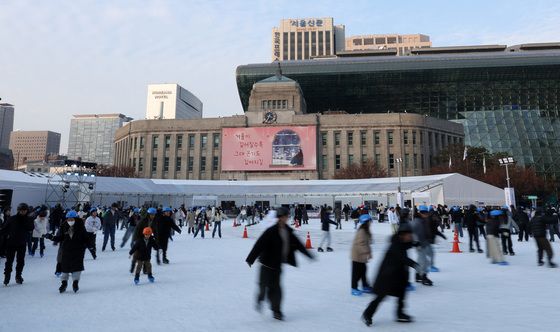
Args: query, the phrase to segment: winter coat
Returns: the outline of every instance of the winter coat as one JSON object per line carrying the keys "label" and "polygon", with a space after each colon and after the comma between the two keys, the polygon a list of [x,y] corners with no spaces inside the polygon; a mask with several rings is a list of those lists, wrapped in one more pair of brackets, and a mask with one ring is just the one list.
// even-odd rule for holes
{"label": "winter coat", "polygon": [[531,234],[536,238],[541,237],[546,237],[548,226],[554,222],[552,216],[540,215],[536,214],[532,219],[530,223]]}
{"label": "winter coat", "polygon": [[114,210],[110,209],[103,216],[103,227],[104,231],[108,231],[115,228],[118,221],[120,217],[119,212],[118,210],[112,211]]}
{"label": "winter coat", "polygon": [[520,226],[530,225],[529,224],[529,218],[527,214],[521,209],[519,209],[513,214],[513,218],[516,223]]}
{"label": "winter coat", "polygon": [[187,217],[188,227],[194,227],[195,217],[195,216],[194,212],[190,211],[188,212],[187,213]]}
{"label": "winter coat", "polygon": [[[259,237],[251,251],[247,257],[246,262],[251,265],[252,265],[258,257],[260,261],[263,265],[273,269],[280,270],[282,262],[282,250],[283,242],[280,233],[278,223],[269,228]],[[288,232],[289,240],[289,248],[286,263],[293,266],[298,266],[295,257],[295,251],[297,250],[310,258],[314,257],[308,252],[300,241],[293,233],[293,229],[286,225],[285,226]]]}
{"label": "winter coat", "polygon": [[132,214],[128,219],[128,223],[127,221],[128,227],[136,227],[136,226],[139,222],[141,219],[140,215],[136,214]]}
{"label": "winter coat", "polygon": [[389,211],[388,214],[388,218],[389,224],[398,224],[398,219],[399,219],[395,211]]}
{"label": "winter coat", "polygon": [[141,261],[149,261],[151,258],[151,253],[152,249],[158,250],[158,246],[154,237],[150,236],[146,242],[145,238],[140,239],[134,242],[134,244],[129,252],[129,255],[134,255],[134,260]]}
{"label": "winter coat", "polygon": [[199,227],[203,226],[209,221],[206,213],[199,213],[196,217],[196,225],[197,223]]}
{"label": "winter coat", "polygon": [[356,233],[352,245],[351,253],[351,257],[352,261],[362,263],[367,263],[371,256],[371,247],[372,239],[371,234],[364,229],[360,227]]}
{"label": "winter coat", "polygon": [[519,231],[519,227],[511,217],[507,216],[507,220],[506,221],[501,223],[499,227],[501,233],[507,233],[511,234],[514,228],[517,232]]}
{"label": "winter coat", "polygon": [[13,247],[24,246],[27,242],[27,238],[34,228],[34,223],[32,219],[27,216],[17,214],[10,217],[4,225],[0,231],[0,236],[5,236],[5,245],[9,247]]}
{"label": "winter coat", "polygon": [[399,238],[399,234],[395,234],[391,239],[391,244],[381,264],[375,281],[373,287],[373,292],[378,295],[383,294],[399,297],[403,295],[406,289],[408,282],[408,273],[409,267],[415,267],[417,264],[407,256],[407,250],[411,247],[411,243],[402,243]]}
{"label": "winter coat", "polygon": [[326,231],[328,232],[330,228],[330,224],[336,225],[338,224],[329,218],[329,214],[326,210],[322,210],[321,213],[321,221],[322,225],[321,227],[322,231]]}
{"label": "winter coat", "polygon": [[48,228],[47,230],[48,224],[48,218],[45,217],[41,219],[42,218],[37,217],[34,221],[34,228],[32,236],[34,238],[40,238],[47,234]]}
{"label": "winter coat", "polygon": [[478,214],[475,212],[477,211],[471,210],[470,209],[466,211],[464,219],[465,224],[467,228],[470,232],[473,232],[477,226],[477,222],[479,218],[478,219]]}
{"label": "winter coat", "polygon": [[341,219],[342,215],[340,208],[335,208],[334,212],[335,218],[337,221]]}
{"label": "winter coat", "polygon": [[[460,210],[454,210],[452,209],[450,213],[451,221],[454,223],[462,222],[463,220],[463,212]],[[469,211],[466,212],[469,213]]]}
{"label": "winter coat", "polygon": [[144,228],[149,227],[153,227],[153,223],[148,216],[139,222],[134,230],[132,241],[135,241],[139,239],[143,238],[143,232]]}
{"label": "winter coat", "polygon": [[155,221],[152,226],[154,236],[156,239],[158,244],[160,244],[168,241],[171,236],[171,229],[175,230],[176,232],[181,233],[181,229],[177,226],[171,217],[165,216],[159,216],[161,217],[156,217]]}
{"label": "winter coat", "polygon": [[98,217],[89,216],[86,220],[85,223],[85,228],[88,233],[92,233],[94,234],[101,229],[101,219]]}
{"label": "winter coat", "polygon": [[53,238],[53,242],[58,242],[60,246],[60,255],[61,272],[66,273],[76,272],[84,270],[84,258],[85,250],[89,242],[84,224],[81,219],[76,219],[73,227],[72,228],[73,233],[70,237],[70,227],[65,221],[61,226],[57,233]]}
{"label": "winter coat", "polygon": [[431,237],[430,217],[423,218],[416,216],[412,221],[411,225],[412,229],[417,241],[422,245],[426,245],[430,243],[432,236]]}
{"label": "winter coat", "polygon": [[488,220],[486,226],[486,231],[487,235],[492,235],[496,237],[499,236],[500,226],[502,219],[503,218],[507,218],[507,216],[501,216],[497,218],[493,217],[488,218]]}

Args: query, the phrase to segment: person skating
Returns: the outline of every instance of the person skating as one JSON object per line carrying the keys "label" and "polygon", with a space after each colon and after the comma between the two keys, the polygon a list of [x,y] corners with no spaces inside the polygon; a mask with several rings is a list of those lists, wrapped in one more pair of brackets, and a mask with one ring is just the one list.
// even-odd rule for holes
{"label": "person skating", "polygon": [[[123,248],[128,241],[130,237],[134,234],[137,224],[140,222],[141,218],[140,213],[140,209],[138,208],[134,208],[132,214],[129,218],[126,224],[126,231],[124,235],[123,236],[122,241],[120,247]],[[133,244],[133,241],[131,241],[131,248]]]}
{"label": "person skating", "polygon": [[73,279],[72,288],[74,292],[78,292],[81,273],[84,269],[84,259],[86,247],[88,247],[89,241],[87,233],[83,222],[78,216],[77,211],[71,210],[66,215],[66,220],[61,225],[55,236],[49,235],[46,237],[60,244],[60,269],[62,273],[61,278],[61,284],[59,288],[59,293],[64,293],[68,285],[69,275],[71,274]]}
{"label": "person skating", "polygon": [[[428,273],[433,265],[433,251],[432,244],[436,234],[432,234],[432,218],[428,206],[422,205],[418,207],[418,208],[411,225],[418,244],[417,248],[419,268],[416,277],[416,282],[420,282],[424,285],[432,287],[433,283],[428,277]],[[436,235],[442,234],[440,233]]]}
{"label": "person skating", "polygon": [[44,255],[45,246],[44,241],[44,237],[48,231],[48,226],[47,209],[42,209],[34,220],[34,229],[32,235],[32,243],[33,243],[31,255],[32,257],[35,255],[38,245],[40,250],[40,257],[42,258]]}
{"label": "person skating", "polygon": [[[153,207],[147,209],[147,213],[146,217],[137,224],[132,236],[132,243],[143,238],[143,229],[147,227],[153,228],[157,214],[157,209]],[[134,257],[131,262],[130,273],[134,272],[135,263]],[[156,261],[159,266],[161,262],[159,254],[159,249],[156,253]]]}
{"label": "person skating", "polygon": [[508,213],[509,209],[506,205],[501,209],[503,210],[506,218],[502,218],[499,228],[502,247],[502,252],[503,250],[504,255],[511,255],[511,256],[515,255],[513,249],[512,234],[514,229],[519,231],[517,224],[513,220]]}
{"label": "person skating", "polygon": [[224,217],[222,210],[220,208],[216,208],[213,220],[214,218],[214,226],[212,234],[212,238],[214,238],[216,233],[216,230],[218,230],[218,235],[220,239],[222,237],[221,232],[221,224]]}
{"label": "person skating", "polygon": [[90,215],[86,218],[85,223],[85,227],[87,234],[89,243],[88,248],[94,260],[97,258],[96,245],[96,233],[102,228],[101,220],[98,216],[97,208],[94,207],[90,209]]}
{"label": "person skating", "polygon": [[334,221],[330,219],[329,215],[331,211],[331,207],[323,207],[320,212],[322,236],[318,249],[319,253],[324,251],[322,247],[326,241],[327,247],[327,252],[331,252],[334,250],[330,247],[331,243],[330,224],[337,225]]}
{"label": "person skating", "polygon": [[208,217],[205,210],[204,207],[196,217],[196,230],[194,233],[193,238],[196,238],[199,232],[201,233],[201,237],[204,238],[204,229],[205,225],[209,222]]}
{"label": "person skating", "polygon": [[546,252],[549,266],[553,268],[556,267],[556,264],[552,262],[553,255],[553,251],[549,241],[546,236],[546,231],[548,227],[553,222],[551,216],[547,216],[542,208],[537,208],[534,216],[531,220],[529,226],[538,248],[538,265],[540,266],[544,265],[543,258],[543,253]]}
{"label": "person skating", "polygon": [[189,209],[187,212],[187,216],[186,218],[188,230],[188,234],[194,234],[195,230],[195,212],[193,209]]}
{"label": "person skating", "polygon": [[372,318],[382,300],[387,296],[393,296],[398,298],[397,311],[397,322],[412,322],[413,318],[404,312],[406,290],[408,282],[408,273],[409,267],[417,268],[418,264],[408,257],[407,250],[412,247],[412,230],[409,223],[401,224],[397,233],[392,236],[391,243],[382,263],[381,264],[373,287],[373,291],[377,296],[368,306],[362,314],[362,321],[368,326],[372,326]]}
{"label": "person skating", "polygon": [[492,264],[509,265],[505,260],[499,244],[499,240],[498,240],[500,229],[500,225],[507,217],[503,210],[492,210],[489,214],[486,224],[486,229],[487,255],[491,260]]}
{"label": "person skating", "polygon": [[170,264],[167,255],[168,243],[171,236],[171,229],[175,230],[179,234],[181,233],[181,229],[176,225],[171,216],[173,211],[170,207],[166,207],[162,209],[163,215],[155,221],[152,226],[152,230],[154,231],[154,236],[158,244],[158,248],[162,250],[162,262],[165,264]]}
{"label": "person skating", "polygon": [[391,226],[392,230],[393,230],[393,234],[396,234],[398,230],[399,225],[399,218],[396,212],[394,207],[391,206],[388,212],[388,221]]}
{"label": "person skating", "polygon": [[28,212],[29,208],[27,204],[22,203],[18,205],[16,215],[9,217],[0,231],[0,236],[4,235],[7,237],[5,245],[6,249],[6,258],[4,274],[4,285],[7,286],[10,281],[14,260],[16,260],[16,275],[15,279],[17,284],[22,284],[23,282],[22,274],[25,263],[25,258],[27,239],[28,234],[34,230],[34,223],[28,216]]}
{"label": "person skating", "polygon": [[142,230],[143,238],[135,241],[134,242],[130,251],[129,250],[129,254],[132,258],[133,264],[136,264],[135,270],[134,283],[137,284],[139,283],[140,274],[143,270],[143,274],[147,274],[149,282],[153,283],[156,280],[153,276],[151,261],[151,253],[152,249],[158,250],[159,248],[155,239],[152,235],[153,233],[152,228],[146,227]]}
{"label": "person skating", "polygon": [[303,224],[308,224],[309,220],[309,218],[306,206],[304,205],[302,208],[302,212]]}
{"label": "person skating", "polygon": [[454,231],[457,232],[460,237],[463,237],[463,221],[464,217],[463,213],[459,207],[457,206],[453,206],[450,212],[450,217],[451,221],[454,225]]}
{"label": "person skating", "polygon": [[513,216],[514,221],[516,222],[519,228],[518,241],[518,242],[522,242],[523,240],[528,241],[529,239],[530,226],[529,221],[529,217],[525,211],[524,211],[523,207],[519,206]]}
{"label": "person skating", "polygon": [[341,207],[335,207],[334,214],[336,225],[336,229],[342,229],[341,218],[342,220],[342,212],[340,208]]}
{"label": "person skating", "polygon": [[555,241],[554,235],[558,236],[560,240],[560,235],[559,222],[558,215],[555,209],[551,207],[549,207],[545,212],[546,215],[552,217],[550,218],[549,218],[551,223],[548,225],[549,230],[550,241],[553,242]]}
{"label": "person skating", "polygon": [[[360,226],[354,238],[351,251],[352,267],[351,294],[359,297],[363,293],[371,293],[372,289],[368,284],[366,275],[367,263],[372,257],[371,247],[372,239],[370,228],[371,217],[368,215],[362,215],[359,219]],[[362,284],[362,290],[358,289],[358,284],[361,280]]]}
{"label": "person skating", "polygon": [[113,203],[111,207],[103,216],[103,228],[104,238],[103,242],[102,251],[105,251],[108,242],[110,237],[111,247],[114,252],[115,248],[115,233],[118,226],[118,222],[120,215],[118,209],[118,203]]}
{"label": "person skating", "polygon": [[287,209],[281,207],[276,210],[276,215],[278,219],[275,225],[270,227],[259,237],[246,259],[247,264],[251,267],[258,257],[261,264],[261,268],[259,276],[259,291],[256,304],[256,309],[260,311],[266,296],[270,302],[273,313],[273,317],[278,320],[283,320],[283,315],[281,309],[282,290],[280,285],[281,265],[285,263],[296,267],[295,250],[299,251],[311,259],[313,259],[312,254],[306,250],[304,246],[300,241],[293,233],[293,229],[288,226],[289,212]]}
{"label": "person skating", "polygon": [[[465,213],[464,218],[464,222],[467,228],[467,231],[469,235],[469,252],[475,252],[475,249],[473,247],[473,241],[475,242],[477,249],[477,253],[483,253],[483,251],[480,247],[478,228],[477,224],[478,220],[478,215],[476,211],[476,207],[471,204]],[[460,209],[456,206],[452,208],[452,214],[455,209]]]}

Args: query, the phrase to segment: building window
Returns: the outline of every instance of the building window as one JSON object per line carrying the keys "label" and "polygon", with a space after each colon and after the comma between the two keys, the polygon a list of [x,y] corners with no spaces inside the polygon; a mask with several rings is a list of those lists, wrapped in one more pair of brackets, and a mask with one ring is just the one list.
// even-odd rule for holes
{"label": "building window", "polygon": [[208,138],[206,134],[202,134],[201,137],[201,148],[204,149],[206,148],[207,144],[207,140]]}
{"label": "building window", "polygon": [[200,170],[201,172],[205,172],[206,170],[206,157],[204,156],[202,156],[200,160]]}
{"label": "building window", "polygon": [[349,146],[352,146],[353,144],[353,132],[347,132],[347,141]]}
{"label": "building window", "polygon": [[416,153],[414,154],[413,155],[413,163],[414,169],[417,169],[418,168],[418,164],[417,155]]}
{"label": "building window", "polygon": [[340,159],[340,155],[336,155],[335,158],[335,169],[337,169],[337,170],[341,168]]}
{"label": "building window", "polygon": [[213,136],[213,148],[218,148],[220,143],[220,134],[218,133],[214,133]]}
{"label": "building window", "polygon": [[219,161],[217,156],[214,156],[213,158],[212,167],[213,171],[218,171]]}
{"label": "building window", "polygon": [[416,131],[412,131],[412,144],[415,145],[416,145]]}
{"label": "building window", "polygon": [[159,136],[153,136],[152,139],[152,147],[153,149],[157,149],[159,144]]}
{"label": "building window", "polygon": [[183,135],[177,135],[177,148],[180,149],[182,148],[183,140]]}
{"label": "building window", "polygon": [[388,144],[391,145],[393,144],[393,133],[392,131],[388,131],[387,134],[387,136]]}
{"label": "building window", "polygon": [[409,154],[405,154],[404,157],[404,168],[407,169],[408,169],[409,165]]}
{"label": "building window", "polygon": [[143,166],[144,168],[143,162],[143,158],[139,158],[138,163],[138,171],[141,172],[143,171]]}
{"label": "building window", "polygon": [[367,142],[367,132],[365,131],[361,131],[360,134],[360,142],[361,146],[365,146]]}
{"label": "building window", "polygon": [[171,141],[171,136],[169,135],[165,135],[164,140],[165,138],[165,147],[166,149],[170,147]]}
{"label": "building window", "polygon": [[380,133],[379,131],[375,131],[374,134],[374,143],[375,145],[379,145],[380,143]]}
{"label": "building window", "polygon": [[164,171],[167,172],[169,171],[169,157],[165,157],[164,160]]}
{"label": "building window", "polygon": [[144,143],[144,137],[140,137],[140,141],[139,146],[140,149],[143,149],[145,144]]}
{"label": "building window", "polygon": [[421,131],[419,132],[420,140],[420,145],[423,145],[423,132]]}
{"label": "building window", "polygon": [[136,158],[132,159],[132,166],[135,170],[136,168],[136,159],[134,159]]}
{"label": "building window", "polygon": [[363,166],[366,162],[367,160],[367,154],[362,154],[361,157],[361,162]]}
{"label": "building window", "polygon": [[194,158],[192,157],[188,157],[188,172],[193,172],[194,164]]}
{"label": "building window", "polygon": [[425,154],[421,154],[421,169],[424,169],[425,168],[424,155]]}
{"label": "building window", "polygon": [[378,166],[382,165],[381,164],[381,155],[379,154],[375,154],[375,164]]}
{"label": "building window", "polygon": [[322,146],[325,147],[327,146],[327,132],[321,132],[321,138]]}
{"label": "building window", "polygon": [[194,148],[195,144],[195,135],[193,134],[189,134],[188,136],[188,140],[189,148]]}
{"label": "building window", "polygon": [[157,170],[157,157],[153,157],[152,159],[151,170],[152,172],[156,172]]}
{"label": "building window", "polygon": [[135,137],[133,143],[133,149],[136,150],[137,148],[137,137]]}
{"label": "building window", "polygon": [[403,133],[403,144],[407,145],[408,143],[408,132],[406,129]]}
{"label": "building window", "polygon": [[322,166],[322,170],[327,170],[328,166],[328,160],[327,155],[322,155],[322,160],[321,158]]}
{"label": "building window", "polygon": [[334,134],[335,146],[340,146],[340,132],[335,132]]}
{"label": "building window", "polygon": [[394,154],[389,154],[389,169],[394,169]]}
{"label": "building window", "polygon": [[354,162],[354,156],[353,154],[349,154],[348,157],[348,165],[352,165]]}
{"label": "building window", "polygon": [[176,157],[176,165],[175,170],[177,171],[181,171],[181,168],[182,164],[181,166],[182,158],[180,157]]}

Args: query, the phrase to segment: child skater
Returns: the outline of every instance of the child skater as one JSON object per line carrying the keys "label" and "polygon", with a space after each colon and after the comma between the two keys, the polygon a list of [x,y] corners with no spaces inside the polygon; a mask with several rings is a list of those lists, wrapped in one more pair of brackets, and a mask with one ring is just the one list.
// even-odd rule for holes
{"label": "child skater", "polygon": [[152,266],[150,261],[151,257],[151,253],[152,249],[158,250],[158,247],[154,237],[152,236],[153,232],[150,226],[143,229],[143,239],[139,239],[135,241],[132,248],[129,253],[130,256],[134,255],[133,259],[136,263],[136,267],[134,281],[135,284],[138,284],[141,271],[144,270],[144,273],[148,275],[149,282],[153,283],[155,280],[152,273]]}

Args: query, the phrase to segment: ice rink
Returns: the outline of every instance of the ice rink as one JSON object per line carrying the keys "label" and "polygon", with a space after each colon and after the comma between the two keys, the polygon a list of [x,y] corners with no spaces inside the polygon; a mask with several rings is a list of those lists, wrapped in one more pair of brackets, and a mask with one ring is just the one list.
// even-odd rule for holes
{"label": "ice rink", "polygon": [[[70,291],[62,295],[58,293],[59,281],[54,275],[57,248],[48,241],[45,258],[26,258],[23,285],[11,284],[0,289],[0,331],[69,331],[74,332],[97,331],[362,331],[371,330],[394,331],[554,331],[559,329],[560,270],[536,266],[536,245],[532,242],[513,242],[517,256],[507,258],[511,266],[491,265],[484,254],[472,253],[450,254],[452,233],[446,229],[448,240],[437,244],[436,264],[442,272],[429,274],[435,287],[417,285],[417,291],[407,293],[406,310],[417,322],[405,324],[395,322],[395,298],[388,298],[374,317],[374,327],[367,328],[360,320],[360,315],[373,296],[354,297],[350,295],[350,248],[354,232],[352,223],[343,223],[343,230],[331,229],[334,253],[314,253],[318,260],[312,261],[298,254],[299,268],[285,267],[283,274],[283,309],[286,319],[283,323],[273,320],[268,307],[260,314],[254,310],[258,263],[250,269],[244,260],[264,225],[249,227],[249,239],[242,239],[243,227],[233,228],[228,220],[223,222],[223,238],[194,239],[185,233],[175,236],[169,251],[170,265],[154,266],[155,284],[148,284],[144,274],[138,287],[133,284],[133,277],[129,272],[128,246],[115,252],[101,252],[95,262],[87,251],[85,265],[78,295]],[[373,246],[374,257],[368,266],[368,277],[372,279],[383,256],[390,231],[389,225],[373,223],[372,228],[375,242]],[[313,220],[297,232],[303,242],[309,230],[315,248],[318,244],[321,232],[318,220]],[[117,231],[117,248],[123,234]],[[408,255],[416,260],[416,254],[413,248]],[[552,248],[558,253],[560,248],[557,241]],[[100,248],[102,235],[98,235],[98,251]],[[462,250],[468,249],[463,237]]]}

